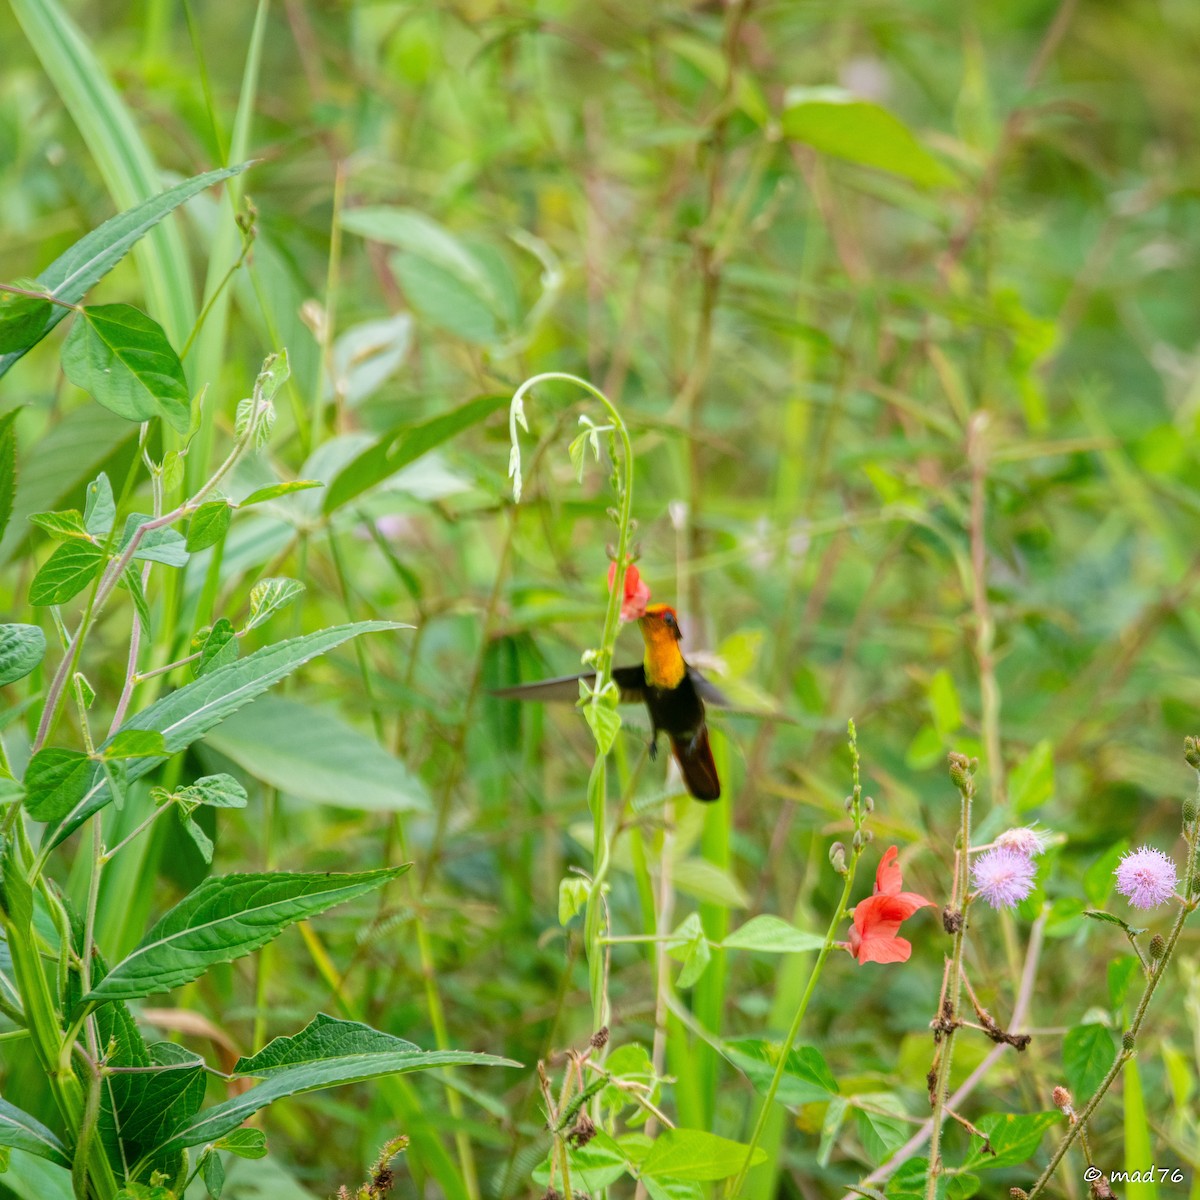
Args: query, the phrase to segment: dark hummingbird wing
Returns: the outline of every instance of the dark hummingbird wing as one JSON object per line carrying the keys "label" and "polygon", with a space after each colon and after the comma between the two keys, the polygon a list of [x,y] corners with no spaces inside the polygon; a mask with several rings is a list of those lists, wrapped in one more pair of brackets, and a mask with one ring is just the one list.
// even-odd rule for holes
{"label": "dark hummingbird wing", "polygon": [[[497,697],[524,701],[577,703],[580,697],[579,684],[581,680],[593,685],[596,677],[593,671],[576,674],[491,690],[490,694]],[[622,702],[636,702],[643,699],[645,688],[645,675],[643,665],[614,668],[613,677],[620,691]]]}
{"label": "dark hummingbird wing", "polygon": [[671,741],[672,749],[689,793],[698,800],[708,802],[719,800],[721,793],[721,786],[710,745],[706,727],[701,726],[700,730],[690,739],[672,736]]}

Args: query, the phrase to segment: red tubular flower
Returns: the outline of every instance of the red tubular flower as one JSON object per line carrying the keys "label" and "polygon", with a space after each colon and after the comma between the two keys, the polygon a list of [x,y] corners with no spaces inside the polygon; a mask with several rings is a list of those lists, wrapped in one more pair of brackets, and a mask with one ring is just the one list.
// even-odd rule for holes
{"label": "red tubular flower", "polygon": [[[620,615],[623,621],[636,620],[643,616],[651,594],[648,586],[641,578],[637,567],[631,564],[627,567],[624,577],[624,592]],[[608,586],[612,589],[616,575],[617,566],[615,562],[610,564],[608,575]]]}
{"label": "red tubular flower", "polygon": [[847,948],[860,964],[868,962],[890,963],[908,961],[912,948],[908,941],[897,936],[900,924],[922,907],[934,906],[934,902],[918,894],[902,891],[901,868],[896,864],[897,848],[893,846],[886,851],[877,870],[874,894],[856,905]]}

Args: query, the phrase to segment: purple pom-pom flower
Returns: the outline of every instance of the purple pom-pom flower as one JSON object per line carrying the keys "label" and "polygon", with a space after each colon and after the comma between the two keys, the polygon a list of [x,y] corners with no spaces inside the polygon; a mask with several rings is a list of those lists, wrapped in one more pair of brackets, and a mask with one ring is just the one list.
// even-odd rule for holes
{"label": "purple pom-pom flower", "polygon": [[1125,855],[1115,870],[1117,891],[1124,895],[1134,907],[1141,909],[1154,908],[1169,899],[1175,892],[1177,877],[1176,865],[1169,856],[1152,847],[1144,846]]}
{"label": "purple pom-pom flower", "polygon": [[1028,896],[1033,889],[1036,868],[1028,855],[1010,847],[997,846],[980,854],[972,867],[973,880],[978,893],[994,909],[1013,907]]}

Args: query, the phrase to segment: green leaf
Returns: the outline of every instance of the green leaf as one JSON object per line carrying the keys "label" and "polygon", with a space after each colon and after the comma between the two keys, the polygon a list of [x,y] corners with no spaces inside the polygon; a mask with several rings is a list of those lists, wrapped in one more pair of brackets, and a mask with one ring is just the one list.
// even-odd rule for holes
{"label": "green leaf", "polygon": [[350,460],[331,481],[323,501],[323,511],[328,515],[457,434],[483,421],[496,412],[508,406],[510,396],[497,394],[479,397],[444,414],[420,423],[400,425],[385,433],[379,441]]}
{"label": "green leaf", "polygon": [[789,953],[806,952],[820,949],[824,944],[824,937],[802,931],[786,921],[772,915],[761,915],[753,918],[725,938],[721,945],[726,949],[739,949],[770,953]]}
{"label": "green leaf", "polygon": [[990,1169],[1025,1165],[1036,1153],[1042,1137],[1047,1130],[1064,1123],[1061,1113],[1055,1111],[1029,1114],[988,1114],[976,1121],[977,1127],[986,1135],[994,1154],[985,1154],[982,1143],[973,1138],[970,1151],[963,1165],[970,1170]]}
{"label": "green leaf", "polygon": [[1091,1096],[1112,1065],[1117,1051],[1112,1032],[1107,1026],[1097,1023],[1089,1023],[1074,1027],[1068,1031],[1063,1040],[1062,1059],[1067,1085],[1082,1105],[1085,1098]]}
{"label": "green leaf", "polygon": [[[333,627],[268,646],[226,667],[220,668],[166,696],[126,721],[121,729],[151,729],[163,733],[169,754],[179,752],[301,665],[361,634],[409,627],[387,621],[369,621]],[[77,806],[53,829],[46,832],[49,846],[57,845],[94,813],[107,805],[110,798],[104,779],[95,782]],[[154,760],[134,760],[127,770],[131,782],[150,770]]]}
{"label": "green leaf", "polygon": [[202,1172],[202,1178],[208,1194],[216,1200],[220,1200],[225,1181],[225,1171],[219,1156],[214,1152],[206,1155],[203,1161]]}
{"label": "green leaf", "polygon": [[79,538],[91,541],[91,536],[85,526],[83,517],[76,509],[67,511],[38,513],[31,514],[28,518],[30,522],[59,539]]}
{"label": "green leaf", "polygon": [[1108,964],[1106,975],[1110,1001],[1113,1008],[1118,1009],[1124,1004],[1131,984],[1141,971],[1141,964],[1135,955],[1121,955],[1111,960]]}
{"label": "green leaf", "polygon": [[687,858],[676,863],[673,870],[673,880],[678,890],[703,902],[716,904],[728,908],[746,908],[750,901],[744,890],[729,871],[703,859],[697,858]]}
{"label": "green leaf", "polygon": [[200,1113],[193,1122],[159,1147],[161,1154],[226,1138],[250,1115],[279,1098],[373,1078],[440,1067],[477,1065],[520,1066],[511,1060],[464,1051],[423,1051],[407,1042],[355,1022],[343,1021],[320,1014],[297,1036],[275,1040],[253,1058],[240,1060],[234,1071],[240,1075],[266,1075],[265,1081],[231,1100]]}
{"label": "green leaf", "polygon": [[879,105],[856,97],[838,88],[826,87],[802,88],[790,88],[785,95],[782,122],[784,135],[832,156],[892,173],[922,186],[944,186],[955,183],[955,176],[925,149],[909,129],[895,116]]}
{"label": "green leaf", "polygon": [[670,956],[683,964],[676,985],[681,988],[691,987],[701,978],[711,959],[711,952],[699,914],[691,913],[676,929],[668,946]]}
{"label": "green leaf", "polygon": [[204,1099],[207,1077],[202,1058],[180,1046],[165,1041],[148,1046],[149,1066],[163,1069],[131,1072],[121,1081],[118,1114],[120,1125],[120,1140],[131,1162],[152,1151],[164,1140],[193,1118]]}
{"label": "green leaf", "polygon": [[[582,1147],[567,1146],[573,1185],[586,1190],[589,1195],[612,1185],[624,1176],[630,1169],[629,1159],[624,1150],[604,1131],[598,1130],[595,1136]],[[532,1171],[532,1178],[535,1183],[543,1187],[549,1184],[551,1158],[554,1154],[554,1150]]]}
{"label": "green leaf", "polygon": [[1046,738],[1035,745],[1020,763],[1014,768],[1009,777],[1010,797],[1016,813],[1023,814],[1049,800],[1054,790],[1054,771],[1052,743]]}
{"label": "green leaf", "polygon": [[272,500],[289,494],[326,486],[319,480],[294,480],[279,483],[260,488],[252,492],[238,503],[237,508],[244,508]]}
{"label": "green leaf", "polygon": [[207,736],[206,743],[256,777],[288,794],[318,803],[327,803],[349,808],[391,812],[425,811],[430,805],[424,784],[378,742],[344,722],[332,712],[283,697],[267,696],[241,711]]}
{"label": "green leaf", "polygon": [[1110,896],[1115,883],[1114,872],[1124,854],[1129,848],[1129,842],[1123,838],[1118,840],[1085,870],[1083,878],[1083,890],[1088,903],[1095,908],[1102,908]]}
{"label": "green leaf", "polygon": [[165,742],[161,733],[154,731],[124,729],[119,731],[98,750],[98,756],[107,761],[142,758],[150,758],[165,757],[167,753]]}
{"label": "green leaf", "polygon": [[211,865],[215,848],[213,842],[195,820],[182,809],[178,810],[180,823],[184,832],[195,845],[205,864]]}
{"label": "green leaf", "polygon": [[[203,190],[245,170],[249,162],[196,175],[108,220],[74,244],[38,276],[37,284],[56,298],[71,304],[79,302],[90,288],[118,263],[140,238],[176,208]],[[71,311],[59,305],[51,305],[37,340],[43,337]],[[6,373],[29,347],[32,343],[22,349],[4,353],[0,358],[0,376]]]}
{"label": "green leaf", "polygon": [[1137,928],[1133,927],[1121,917],[1103,910],[1093,909],[1083,909],[1081,915],[1098,922],[1110,924],[1119,927],[1131,938],[1147,932],[1146,928]]}
{"label": "green leaf", "polygon": [[234,961],[271,941],[288,926],[379,887],[407,870],[407,866],[347,874],[266,873],[209,877],[159,920],[133,952],[116,966],[82,999],[94,1007],[110,1000],[134,999],[170,990],[198,978],[215,964]]}
{"label": "green leaf", "polygon": [[[660,1134],[640,1165],[641,1174],[648,1176],[698,1182],[719,1180],[737,1174],[746,1160],[749,1149],[747,1145],[700,1130],[688,1129],[669,1129]],[[766,1160],[766,1152],[757,1146],[751,1161],[752,1167]]]}
{"label": "green leaf", "polygon": [[[19,354],[24,353],[41,338],[51,307],[51,302],[42,296],[32,296],[0,290],[0,355]],[[27,281],[17,281],[14,286],[24,287],[28,290],[36,290],[36,284],[32,285]]]}
{"label": "green leaf", "polygon": [[26,624],[0,624],[0,686],[6,686],[25,677],[35,670],[44,657],[46,648],[45,636],[40,627]]}
{"label": "green leaf", "polygon": [[929,705],[934,728],[943,741],[947,740],[958,730],[962,723],[961,708],[956,688],[950,672],[943,668],[936,671],[929,683],[928,692]]}
{"label": "green leaf", "polygon": [[35,606],[53,605],[66,603],[80,592],[100,573],[106,558],[102,548],[89,542],[71,541],[58,546],[35,575],[30,587],[29,600]]}
{"label": "green leaf", "polygon": [[595,703],[589,702],[583,706],[583,713],[586,721],[593,734],[599,755],[604,756],[610,752],[622,723],[621,716],[615,707],[601,700]]}
{"label": "green leaf", "polygon": [[0,538],[4,535],[12,515],[16,488],[17,472],[15,422],[21,409],[14,408],[0,416]]}
{"label": "green leaf", "polygon": [[228,774],[220,773],[215,775],[202,777],[191,784],[178,789],[174,794],[182,803],[224,808],[241,808],[246,806],[248,799],[246,791],[238,781]]}
{"label": "green leaf", "polygon": [[590,890],[590,885],[588,881],[577,876],[569,876],[562,879],[559,886],[558,915],[560,925],[565,926],[585,907]]}
{"label": "green leaf", "polygon": [[859,1107],[856,1114],[858,1131],[869,1161],[882,1162],[907,1141],[912,1131],[911,1123],[907,1119],[907,1112],[900,1098],[889,1093],[873,1093],[859,1098],[872,1106],[870,1110]]}
{"label": "green leaf", "polygon": [[71,1160],[64,1146],[51,1131],[34,1118],[0,1097],[0,1146],[20,1150],[63,1167],[71,1167]]}
{"label": "green leaf", "polygon": [[[146,529],[139,539],[133,558],[137,560],[156,562],[178,568],[183,567],[188,561],[185,539],[179,532],[167,526]],[[121,537],[121,549],[125,551],[138,529],[156,520],[148,515],[134,513],[127,517]]]}
{"label": "green leaf", "polygon": [[131,566],[124,570],[118,586],[129,592],[134,605],[136,616],[145,635],[149,636],[151,629],[150,614],[149,607],[138,569]]}
{"label": "green leaf", "polygon": [[38,751],[31,759],[26,769],[24,780],[26,809],[35,820],[49,822],[61,819],[84,797],[96,772],[96,765],[84,752],[65,748],[49,747]]}
{"label": "green leaf", "polygon": [[89,484],[86,491],[84,522],[87,532],[96,536],[107,535],[112,528],[116,518],[116,505],[110,481],[105,473],[101,472],[96,479]]}
{"label": "green leaf", "polygon": [[[778,1102],[792,1108],[809,1103],[826,1101],[839,1092],[838,1084],[819,1050],[814,1046],[798,1045],[789,1050],[777,1096]],[[742,1038],[724,1042],[723,1053],[751,1082],[760,1093],[766,1093],[782,1052],[781,1044],[753,1038]]]}
{"label": "green leaf", "polygon": [[289,605],[306,591],[306,585],[298,581],[286,578],[265,578],[255,584],[250,593],[250,613],[243,630],[248,630],[264,624],[271,616]]}
{"label": "green leaf", "polygon": [[216,1149],[225,1150],[243,1159],[260,1159],[267,1156],[268,1150],[265,1134],[260,1130],[248,1128],[238,1128],[213,1143]]}
{"label": "green leaf", "polygon": [[193,665],[193,675],[198,678],[236,662],[240,651],[237,636],[232,623],[226,618],[222,617],[217,620],[208,632],[200,652],[200,656]]}
{"label": "green leaf", "polygon": [[104,407],[129,421],[142,422],[161,415],[178,433],[187,434],[190,418],[190,395],[181,362],[158,323],[137,308],[124,304],[85,307],[64,343],[61,358],[64,373],[71,382],[87,392]]}
{"label": "green leaf", "polygon": [[219,500],[204,503],[199,506],[190,518],[185,546],[189,553],[199,551],[212,546],[224,536],[229,526],[232,509],[227,501]]}

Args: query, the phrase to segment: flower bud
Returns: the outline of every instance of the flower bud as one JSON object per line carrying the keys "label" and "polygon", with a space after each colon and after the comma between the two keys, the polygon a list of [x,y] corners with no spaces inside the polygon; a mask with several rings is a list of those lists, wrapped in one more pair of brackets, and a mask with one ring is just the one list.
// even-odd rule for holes
{"label": "flower bud", "polygon": [[951,752],[949,756],[949,772],[951,780],[959,791],[965,791],[972,786],[972,761],[961,753]]}
{"label": "flower bud", "polygon": [[1184,738],[1184,753],[1185,761],[1194,769],[1200,771],[1200,740],[1195,737],[1189,736]]}
{"label": "flower bud", "polygon": [[1073,1110],[1073,1099],[1071,1093],[1066,1087],[1059,1085],[1054,1088],[1052,1094],[1052,1099],[1055,1106],[1065,1113]]}
{"label": "flower bud", "polygon": [[864,844],[863,830],[856,830],[852,838],[852,844],[855,850],[861,850]]}
{"label": "flower bud", "polygon": [[1029,1195],[1025,1190],[1018,1187],[1010,1188],[1009,1195],[1012,1200],[1029,1200]]}
{"label": "flower bud", "polygon": [[1200,813],[1200,805],[1195,797],[1189,797],[1183,802],[1182,811],[1183,822],[1187,825],[1192,824]]}
{"label": "flower bud", "polygon": [[846,859],[846,850],[844,844],[839,841],[832,844],[829,851],[829,859],[832,866],[836,873],[840,875],[845,875],[847,870]]}
{"label": "flower bud", "polygon": [[844,810],[848,812],[852,811],[854,804],[854,797],[851,795],[847,795],[844,800]]}
{"label": "flower bud", "polygon": [[863,802],[864,811],[869,814],[874,811],[875,803],[872,797],[868,795]]}
{"label": "flower bud", "polygon": [[1122,1049],[1127,1052],[1132,1052],[1135,1048],[1136,1041],[1134,1033],[1130,1030],[1126,1030],[1122,1035]]}
{"label": "flower bud", "polygon": [[1162,958],[1166,948],[1166,942],[1162,934],[1155,934],[1151,939],[1149,945],[1149,952],[1151,960],[1156,961]]}

